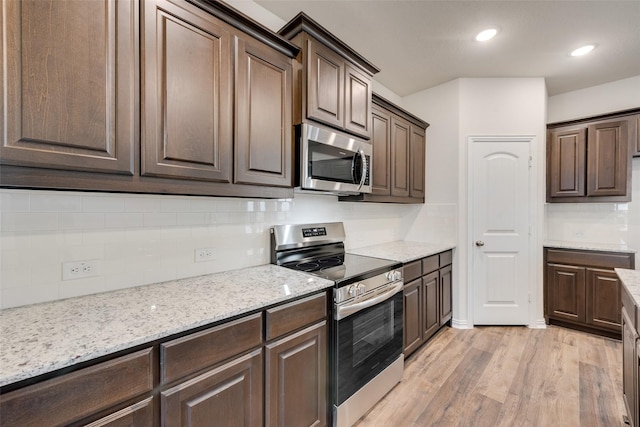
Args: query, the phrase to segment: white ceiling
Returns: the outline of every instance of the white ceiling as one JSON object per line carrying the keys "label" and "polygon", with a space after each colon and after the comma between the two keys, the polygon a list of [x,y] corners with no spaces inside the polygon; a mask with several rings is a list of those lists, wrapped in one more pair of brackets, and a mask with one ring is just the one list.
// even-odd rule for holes
{"label": "white ceiling", "polygon": [[[302,11],[349,45],[382,70],[374,79],[402,97],[462,77],[545,77],[549,96],[630,77],[640,75],[640,0],[606,0],[602,1],[554,0],[540,1],[518,0],[491,1],[483,0],[468,1],[456,0],[255,0],[260,5],[286,21]],[[472,40],[476,32],[496,24],[500,29],[498,36],[489,42],[481,43]],[[577,58],[569,57],[568,52],[586,43],[597,43],[598,47],[589,55]]]}

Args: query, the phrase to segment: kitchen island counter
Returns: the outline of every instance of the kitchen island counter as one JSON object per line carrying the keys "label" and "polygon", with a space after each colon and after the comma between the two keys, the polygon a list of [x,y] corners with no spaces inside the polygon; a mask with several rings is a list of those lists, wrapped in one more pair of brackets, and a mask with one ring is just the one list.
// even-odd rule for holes
{"label": "kitchen island counter", "polygon": [[427,243],[408,241],[395,241],[393,242],[346,250],[348,253],[392,260],[406,263],[427,257],[439,253],[455,248],[454,244]]}
{"label": "kitchen island counter", "polygon": [[115,291],[8,309],[0,310],[0,387],[41,375],[186,331],[248,313],[331,287],[333,282],[274,265],[264,265]]}
{"label": "kitchen island counter", "polygon": [[615,271],[623,285],[628,291],[637,306],[640,306],[640,270],[635,270],[616,268]]}

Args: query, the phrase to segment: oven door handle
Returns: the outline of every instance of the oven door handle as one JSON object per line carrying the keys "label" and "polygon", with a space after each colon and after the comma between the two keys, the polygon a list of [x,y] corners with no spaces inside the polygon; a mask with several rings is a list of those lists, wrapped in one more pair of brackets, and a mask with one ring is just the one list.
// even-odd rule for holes
{"label": "oven door handle", "polygon": [[356,302],[349,302],[342,305],[337,305],[335,313],[335,320],[340,320],[360,311],[378,304],[389,299],[401,291],[404,285],[403,281],[397,281],[389,289],[383,292],[365,300]]}

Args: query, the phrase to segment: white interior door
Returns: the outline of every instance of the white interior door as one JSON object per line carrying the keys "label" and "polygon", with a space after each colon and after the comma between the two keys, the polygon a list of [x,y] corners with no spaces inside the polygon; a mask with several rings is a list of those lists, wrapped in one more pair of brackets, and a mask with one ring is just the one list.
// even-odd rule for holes
{"label": "white interior door", "polygon": [[470,211],[471,238],[470,259],[472,263],[470,281],[473,297],[473,319],[475,325],[528,325],[529,313],[529,302],[530,218],[532,196],[530,192],[530,146],[531,138],[509,137],[492,138],[470,137],[472,151],[469,189],[471,202]]}

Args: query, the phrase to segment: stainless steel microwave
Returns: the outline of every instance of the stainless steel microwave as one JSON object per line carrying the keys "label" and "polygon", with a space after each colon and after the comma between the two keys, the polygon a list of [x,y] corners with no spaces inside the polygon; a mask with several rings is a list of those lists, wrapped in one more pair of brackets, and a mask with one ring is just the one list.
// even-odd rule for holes
{"label": "stainless steel microwave", "polygon": [[340,194],[348,194],[371,193],[371,162],[372,146],[364,140],[314,125],[305,123],[297,126],[296,135],[298,146],[297,184],[301,190],[312,190]]}

